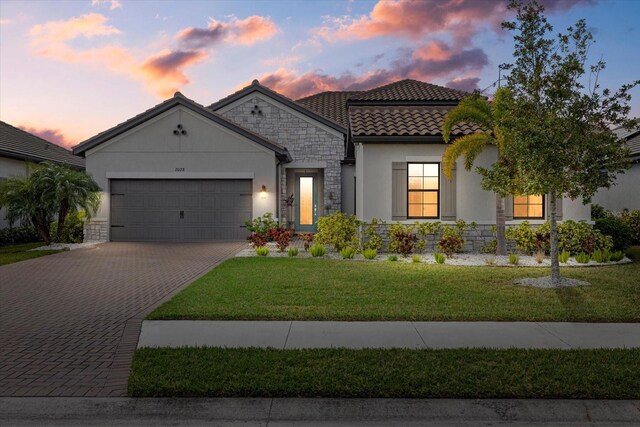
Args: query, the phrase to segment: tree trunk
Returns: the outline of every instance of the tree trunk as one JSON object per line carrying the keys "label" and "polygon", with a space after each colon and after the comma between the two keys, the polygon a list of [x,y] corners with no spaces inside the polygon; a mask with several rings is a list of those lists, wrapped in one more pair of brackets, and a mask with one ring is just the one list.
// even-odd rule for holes
{"label": "tree trunk", "polygon": [[37,218],[32,217],[31,220],[36,230],[47,246],[51,243],[50,231],[46,224],[42,221]]}
{"label": "tree trunk", "polygon": [[551,280],[553,285],[559,285],[561,280],[558,253],[558,238],[556,212],[556,193],[553,189],[549,194],[550,220],[550,246],[551,274]]}
{"label": "tree trunk", "polygon": [[506,255],[506,248],[505,225],[505,215],[504,208],[503,199],[500,195],[496,194],[496,234],[497,240],[496,255]]}
{"label": "tree trunk", "polygon": [[68,206],[64,205],[62,205],[59,210],[58,215],[56,235],[56,242],[60,243],[61,242],[65,224],[65,220],[69,212],[69,210]]}

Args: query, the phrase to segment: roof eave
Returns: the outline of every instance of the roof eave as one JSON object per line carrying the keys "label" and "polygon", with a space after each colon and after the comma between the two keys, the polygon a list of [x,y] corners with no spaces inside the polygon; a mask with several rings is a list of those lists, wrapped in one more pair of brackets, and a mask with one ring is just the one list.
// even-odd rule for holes
{"label": "roof eave", "polygon": [[411,144],[434,143],[445,143],[441,135],[354,135],[352,138],[355,143],[366,143],[389,144]]}
{"label": "roof eave", "polygon": [[461,100],[414,100],[410,101],[394,100],[347,100],[347,106],[457,106]]}

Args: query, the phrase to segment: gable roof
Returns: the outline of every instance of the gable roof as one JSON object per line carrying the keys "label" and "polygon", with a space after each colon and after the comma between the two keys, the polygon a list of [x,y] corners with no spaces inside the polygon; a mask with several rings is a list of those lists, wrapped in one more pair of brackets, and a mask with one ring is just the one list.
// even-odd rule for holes
{"label": "gable roof", "polygon": [[86,151],[99,145],[177,106],[182,106],[259,144],[275,152],[278,159],[287,162],[291,161],[291,157],[286,148],[279,144],[269,140],[258,134],[232,122],[222,116],[187,98],[178,91],[172,97],[146,111],[95,136],[79,144],[73,148],[73,153],[77,155],[84,155]]}
{"label": "gable roof", "polygon": [[50,161],[55,163],[72,165],[71,166],[84,169],[85,165],[84,159],[74,155],[68,150],[0,120],[0,156],[4,156],[27,161],[37,162]]}
{"label": "gable roof", "polygon": [[365,103],[407,105],[417,103],[421,105],[428,104],[432,104],[454,105],[471,94],[467,92],[410,79],[406,79],[395,82],[366,91],[362,92],[358,95],[350,97],[348,101],[349,104],[358,104]]}
{"label": "gable roof", "polygon": [[260,84],[258,80],[254,80],[251,84],[228,96],[210,105],[208,108],[213,111],[218,110],[254,92],[257,92],[269,97],[323,124],[344,134],[347,134],[347,129],[346,127],[330,118],[308,108],[303,104],[299,103]]}
{"label": "gable roof", "polygon": [[613,130],[617,137],[626,141],[626,144],[630,151],[630,157],[635,158],[640,157],[640,121],[637,121],[636,126],[629,129],[623,127],[619,127]]}
{"label": "gable roof", "polygon": [[[392,136],[415,137],[442,137],[442,125],[445,115],[454,107],[450,106],[349,106],[352,134],[354,138],[366,136]],[[461,123],[452,128],[452,136],[461,136],[484,131],[481,127],[474,124]]]}

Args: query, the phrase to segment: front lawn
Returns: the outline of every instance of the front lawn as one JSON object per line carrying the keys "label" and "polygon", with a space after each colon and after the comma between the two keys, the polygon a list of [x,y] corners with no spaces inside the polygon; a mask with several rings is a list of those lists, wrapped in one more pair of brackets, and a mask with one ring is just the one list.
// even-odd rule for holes
{"label": "front lawn", "polygon": [[562,273],[568,277],[592,282],[593,286],[561,289],[544,289],[514,286],[512,282],[517,278],[549,275],[548,269],[532,268],[467,267],[386,262],[349,262],[314,259],[265,258],[234,258],[218,266],[150,314],[148,319],[208,319],[323,320],[492,320],[610,322],[640,322],[640,263],[602,267],[564,268]]}
{"label": "front lawn", "polygon": [[59,250],[50,250],[30,251],[30,250],[44,245],[44,243],[34,243],[5,246],[0,246],[0,265],[5,265],[25,260],[53,254],[60,252]]}
{"label": "front lawn", "polygon": [[433,350],[357,350],[335,349],[294,350],[195,348],[144,348],[135,352],[129,383],[130,396],[289,397],[323,397],[454,398],[571,398],[594,399],[640,399],[640,349],[626,350],[525,350],[519,349],[499,350],[477,349]]}

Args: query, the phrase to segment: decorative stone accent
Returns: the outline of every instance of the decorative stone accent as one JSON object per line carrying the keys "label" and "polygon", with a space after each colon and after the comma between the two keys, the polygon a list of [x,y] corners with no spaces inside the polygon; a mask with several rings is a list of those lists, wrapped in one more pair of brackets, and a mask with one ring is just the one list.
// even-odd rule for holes
{"label": "decorative stone accent", "polygon": [[92,219],[84,222],[84,226],[83,230],[84,234],[84,242],[95,241],[108,241],[108,225],[106,219]]}
{"label": "decorative stone accent", "polygon": [[[324,188],[323,200],[325,209],[322,214],[327,215],[341,210],[341,166],[340,162],[344,156],[344,137],[335,135],[327,131],[322,127],[295,115],[273,103],[268,102],[257,96],[252,96],[243,103],[221,114],[227,118],[267,138],[286,147],[294,162],[306,163],[323,162],[327,164],[323,172]],[[283,167],[280,179],[280,193],[282,199],[287,197],[286,171]],[[287,206],[284,200],[280,200],[280,217],[286,216]],[[256,107],[262,114],[256,114]]]}
{"label": "decorative stone accent", "polygon": [[[480,252],[483,247],[496,239],[493,229],[494,225],[477,225],[475,229],[468,229],[462,234],[465,241],[463,252],[468,252],[475,253]],[[389,224],[382,224],[377,226],[379,233],[383,240],[383,251],[387,251],[390,240],[388,232]],[[440,236],[428,235],[426,241],[424,252],[433,252],[438,250],[437,245]],[[507,241],[507,252],[515,252],[516,250],[514,242]]]}

